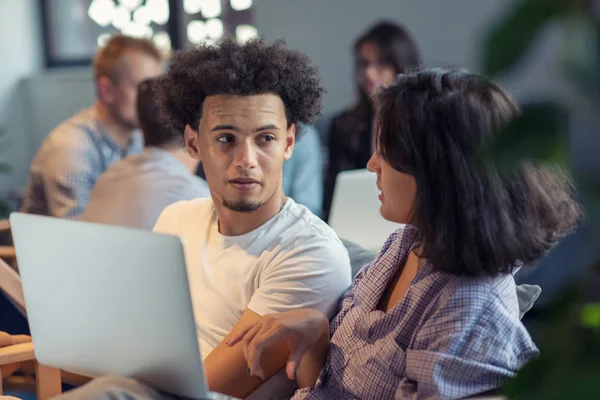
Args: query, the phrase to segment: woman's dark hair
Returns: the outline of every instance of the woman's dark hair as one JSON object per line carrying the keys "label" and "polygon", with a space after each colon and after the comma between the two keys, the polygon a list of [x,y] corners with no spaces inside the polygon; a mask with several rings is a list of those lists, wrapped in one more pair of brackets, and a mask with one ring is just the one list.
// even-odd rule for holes
{"label": "woman's dark hair", "polygon": [[561,239],[574,230],[583,213],[575,200],[575,192],[567,173],[556,168],[524,162],[509,174],[501,174],[493,163],[485,158],[485,150],[494,136],[502,131],[503,127],[519,113],[518,106],[508,93],[494,83],[482,77],[462,71],[434,69],[400,75],[397,84],[382,91],[377,100],[378,152],[395,169],[412,175],[416,180],[417,194],[411,222],[418,228],[422,253],[438,271],[456,275],[487,276],[509,272],[520,263],[531,264],[544,255]]}
{"label": "woman's dark hair", "polygon": [[138,87],[137,98],[137,111],[140,127],[143,132],[145,147],[159,147],[167,145],[178,144],[183,145],[181,134],[165,124],[159,117],[159,109],[156,100],[156,92],[155,88],[157,79],[148,79],[140,83]]}
{"label": "woman's dark hair", "polygon": [[165,76],[158,81],[158,97],[163,118],[182,134],[186,125],[197,128],[205,98],[212,95],[229,94],[246,96],[251,95],[272,93],[280,97],[284,104],[288,124],[299,123],[310,124],[321,111],[324,90],[317,70],[311,63],[308,57],[299,52],[286,49],[282,40],[268,45],[261,39],[253,39],[242,44],[231,38],[226,38],[215,45],[204,45],[181,51],[175,54]]}

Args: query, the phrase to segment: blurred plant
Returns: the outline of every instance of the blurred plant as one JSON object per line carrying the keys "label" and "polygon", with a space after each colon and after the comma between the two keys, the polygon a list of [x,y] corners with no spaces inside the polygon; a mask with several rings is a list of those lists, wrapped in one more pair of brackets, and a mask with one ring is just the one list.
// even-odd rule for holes
{"label": "blurred plant", "polygon": [[[569,139],[567,102],[597,118],[600,105],[600,20],[593,0],[519,0],[503,21],[493,28],[485,40],[483,60],[484,71],[488,76],[496,77],[511,70],[525,58],[533,43],[550,23],[556,23],[565,28],[566,39],[561,49],[561,70],[572,91],[573,99],[560,99],[523,105],[522,112],[491,147],[491,154],[501,169],[508,170],[523,160],[544,163],[558,163],[571,170],[586,208],[587,224],[600,228],[600,183],[598,179],[575,170],[567,155]],[[600,386],[597,381],[600,376],[600,260],[590,266],[585,282],[568,288],[541,316],[538,322],[540,357],[523,368],[515,379],[505,384],[504,393],[511,399],[600,399]]]}
{"label": "blurred plant", "polygon": [[[3,219],[7,217],[9,212],[9,205],[7,201],[1,198],[0,199],[0,219]],[[0,161],[0,174],[8,174],[12,171],[12,167],[8,164]],[[0,126],[0,143],[1,143],[5,132],[4,128]],[[0,149],[4,148],[0,146]]]}

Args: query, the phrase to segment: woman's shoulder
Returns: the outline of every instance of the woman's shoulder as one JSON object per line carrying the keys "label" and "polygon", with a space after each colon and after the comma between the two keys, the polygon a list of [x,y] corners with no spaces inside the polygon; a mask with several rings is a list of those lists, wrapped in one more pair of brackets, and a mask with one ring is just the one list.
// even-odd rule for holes
{"label": "woman's shoulder", "polygon": [[433,272],[433,279],[441,281],[442,285],[439,289],[439,296],[440,302],[445,304],[448,308],[460,308],[465,307],[464,312],[476,314],[488,312],[499,312],[518,319],[519,315],[519,308],[515,282],[514,277],[510,274],[502,274],[492,277],[474,277],[456,276],[439,272]]}
{"label": "woman's shoulder", "polygon": [[503,274],[492,277],[479,278],[456,276],[434,271],[430,268],[430,273],[419,281],[414,283],[418,292],[427,293],[426,297],[431,300],[423,314],[428,321],[428,325],[436,326],[445,325],[459,327],[462,334],[488,337],[500,334],[508,334],[522,337],[527,343],[531,340],[520,320],[519,304],[514,277],[510,274]]}

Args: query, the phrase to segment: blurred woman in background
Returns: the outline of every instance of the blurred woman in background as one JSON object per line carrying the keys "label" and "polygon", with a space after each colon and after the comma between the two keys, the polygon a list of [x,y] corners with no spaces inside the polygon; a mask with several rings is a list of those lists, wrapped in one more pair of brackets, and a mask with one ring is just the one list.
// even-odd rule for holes
{"label": "blurred woman in background", "polygon": [[373,126],[374,114],[372,96],[378,88],[389,85],[394,83],[398,74],[403,73],[419,65],[421,61],[418,49],[412,37],[403,27],[391,22],[379,22],[356,40],[354,47],[355,67],[358,98],[356,104],[333,119],[328,142],[329,159],[324,191],[324,204],[323,213],[326,221],[328,217],[337,175],[341,171],[366,168],[367,163],[374,151],[374,142]]}

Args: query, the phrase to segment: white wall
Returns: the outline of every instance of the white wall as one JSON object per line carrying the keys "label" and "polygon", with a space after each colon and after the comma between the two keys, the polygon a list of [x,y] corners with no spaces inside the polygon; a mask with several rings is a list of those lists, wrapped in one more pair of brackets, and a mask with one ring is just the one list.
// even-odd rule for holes
{"label": "white wall", "polygon": [[37,150],[37,146],[41,143],[53,128],[76,112],[93,104],[95,98],[92,68],[65,68],[46,71],[33,75],[24,82],[29,96],[29,106],[33,117],[31,121],[30,134],[33,146],[32,151],[32,157]]}
{"label": "white wall", "polygon": [[18,81],[32,72],[40,68],[42,59],[40,37],[38,27],[38,9],[36,0],[21,0],[17,1],[0,1],[0,52],[3,56],[3,60],[0,64],[0,107],[4,110],[5,104]]}
{"label": "white wall", "polygon": [[28,163],[26,162],[29,151],[29,123],[30,117],[26,112],[26,95],[22,79],[41,68],[42,60],[42,51],[40,41],[38,8],[36,0],[5,0],[0,2],[0,53],[2,57],[0,64],[0,125],[5,131],[4,137],[0,139],[0,161],[12,164],[15,170],[11,176],[0,175],[0,192],[4,192],[20,183],[26,175]]}

